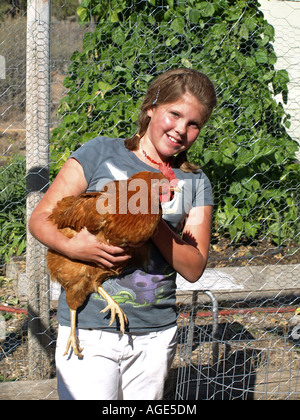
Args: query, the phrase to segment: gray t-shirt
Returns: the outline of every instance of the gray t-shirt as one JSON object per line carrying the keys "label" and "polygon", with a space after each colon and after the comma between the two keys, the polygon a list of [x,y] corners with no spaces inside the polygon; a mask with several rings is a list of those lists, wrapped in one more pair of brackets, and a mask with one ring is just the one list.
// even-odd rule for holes
{"label": "gray t-shirt", "polygon": [[[127,331],[135,333],[160,330],[176,325],[176,301],[175,297],[176,283],[176,272],[165,260],[157,248],[152,244],[149,263],[147,269],[141,268],[128,268],[117,278],[110,278],[103,283],[103,287],[121,307],[128,318]],[[143,162],[132,152],[125,147],[124,140],[119,138],[113,139],[105,137],[98,137],[91,140],[82,146],[71,155],[82,165],[88,185],[87,192],[100,191],[107,182],[117,179],[126,179],[136,173],[143,171],[159,172],[157,170]],[[213,199],[211,185],[206,175],[200,170],[195,173],[186,173],[178,169],[173,169],[179,181],[180,192],[176,192],[173,200],[163,205],[163,219],[177,232],[182,228],[184,219],[192,207],[208,205],[213,205]],[[110,327],[108,326],[110,313],[99,313],[107,305],[105,300],[96,293],[92,293],[77,311],[77,327],[82,328],[100,328],[112,331],[119,330],[118,320]],[[70,319],[69,308],[66,302],[64,290],[62,288],[58,308],[58,321],[60,325],[70,325]]]}

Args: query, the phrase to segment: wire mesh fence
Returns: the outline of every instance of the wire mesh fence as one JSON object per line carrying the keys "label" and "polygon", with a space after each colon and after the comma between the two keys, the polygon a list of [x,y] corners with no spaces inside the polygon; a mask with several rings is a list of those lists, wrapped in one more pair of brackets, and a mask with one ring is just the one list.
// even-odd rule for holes
{"label": "wire mesh fence", "polygon": [[[35,393],[32,379],[49,383],[55,379],[54,353],[57,328],[57,289],[50,284],[45,268],[45,249],[26,232],[26,220],[71,151],[97,135],[128,137],[134,133],[138,107],[149,82],[162,71],[178,66],[193,67],[209,75],[218,91],[218,105],[210,121],[203,130],[189,157],[202,166],[212,183],[215,200],[213,227],[209,263],[203,277],[193,286],[178,277],[177,295],[179,338],[177,353],[166,385],[165,398],[181,400],[194,399],[299,399],[299,368],[300,316],[297,311],[300,296],[299,193],[299,71],[300,3],[295,1],[237,1],[215,0],[210,2],[158,0],[113,2],[53,1],[45,19],[40,7],[51,2],[30,1],[27,6],[21,2],[0,8],[0,154],[0,269],[0,382],[31,383],[29,389],[13,392],[10,398],[32,398]],[[52,389],[47,398],[57,394]]]}

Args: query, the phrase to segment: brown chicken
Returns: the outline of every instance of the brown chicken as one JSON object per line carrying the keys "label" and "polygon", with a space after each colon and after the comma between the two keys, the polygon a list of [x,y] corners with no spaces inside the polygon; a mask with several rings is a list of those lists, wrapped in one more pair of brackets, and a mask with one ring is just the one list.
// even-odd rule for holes
{"label": "brown chicken", "polygon": [[65,236],[71,238],[84,228],[96,236],[99,241],[112,245],[123,247],[128,246],[131,257],[128,261],[121,263],[112,269],[101,267],[93,263],[73,260],[50,249],[47,254],[48,267],[52,281],[58,281],[66,291],[66,300],[70,310],[71,330],[64,355],[68,353],[70,346],[78,357],[83,357],[77,343],[76,330],[76,311],[84,302],[89,294],[97,292],[108,302],[103,312],[111,311],[110,325],[114,322],[117,313],[120,324],[120,329],[124,334],[127,317],[120,307],[107,292],[103,289],[102,284],[107,278],[119,275],[127,265],[137,267],[146,266],[149,256],[150,238],[155,232],[162,215],[161,203],[170,200],[172,196],[172,191],[177,190],[177,180],[173,171],[169,169],[167,176],[161,173],[145,172],[139,172],[127,180],[111,181],[99,192],[86,193],[77,197],[73,196],[67,197],[58,202],[49,218]]}

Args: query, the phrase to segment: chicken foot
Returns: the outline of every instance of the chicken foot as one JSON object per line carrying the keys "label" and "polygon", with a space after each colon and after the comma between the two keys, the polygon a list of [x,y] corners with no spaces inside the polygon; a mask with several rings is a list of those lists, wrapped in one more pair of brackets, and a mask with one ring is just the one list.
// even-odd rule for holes
{"label": "chicken foot", "polygon": [[78,346],[78,339],[76,333],[76,309],[74,310],[70,309],[70,310],[71,329],[70,334],[67,343],[66,349],[64,355],[67,355],[70,347],[71,346],[74,352],[74,354],[80,358],[84,357],[83,356],[80,351],[84,350]]}
{"label": "chicken foot", "polygon": [[101,312],[102,313],[106,313],[109,309],[111,312],[111,317],[109,325],[110,327],[115,320],[116,313],[117,314],[119,319],[121,332],[124,334],[125,330],[125,325],[128,321],[126,315],[120,307],[118,303],[102,288],[104,287],[99,286],[97,290],[100,295],[105,299],[108,304]]}
{"label": "chicken foot", "polygon": [[[124,335],[125,329],[125,323],[128,322],[126,314],[123,311],[118,304],[102,287],[98,287],[98,293],[105,299],[108,304],[100,313],[104,313],[110,310],[111,312],[111,318],[109,326],[115,321],[115,317],[117,314],[119,319],[120,325],[120,330]],[[64,355],[68,354],[70,347],[72,347],[74,354],[80,358],[84,357],[81,353],[83,349],[78,346],[78,338],[76,334],[76,309],[74,310],[70,309],[71,331],[67,343],[66,349]]]}

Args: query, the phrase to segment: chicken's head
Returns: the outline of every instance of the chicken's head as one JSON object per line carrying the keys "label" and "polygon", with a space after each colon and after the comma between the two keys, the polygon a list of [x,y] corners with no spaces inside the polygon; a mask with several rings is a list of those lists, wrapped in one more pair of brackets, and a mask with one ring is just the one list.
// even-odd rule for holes
{"label": "chicken's head", "polygon": [[181,192],[180,188],[177,186],[178,180],[175,174],[169,166],[164,172],[142,172],[136,175],[144,179],[145,179],[148,185],[148,190],[150,193],[151,198],[151,202],[155,202],[155,198],[159,198],[160,203],[164,203],[172,200],[174,196],[175,191]]}
{"label": "chicken's head", "polygon": [[160,201],[163,203],[170,201],[174,198],[174,191],[181,192],[180,188],[178,186],[178,180],[173,170],[169,164],[160,164],[159,167],[160,172],[164,175],[165,179],[167,179],[167,185],[163,188],[162,189],[162,193],[158,196],[160,197]]}

